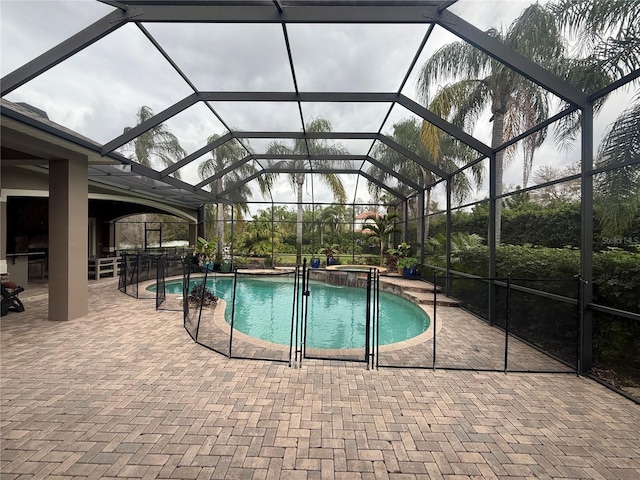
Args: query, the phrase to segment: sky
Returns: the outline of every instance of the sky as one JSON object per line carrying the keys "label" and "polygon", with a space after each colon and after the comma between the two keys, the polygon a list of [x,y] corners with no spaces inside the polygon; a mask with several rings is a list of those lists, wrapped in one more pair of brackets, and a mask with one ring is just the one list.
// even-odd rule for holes
{"label": "sky", "polygon": [[[28,103],[46,111],[50,119],[99,142],[105,143],[120,135],[125,127],[136,125],[135,115],[140,106],[145,105],[157,113],[192,93],[191,89],[164,59],[135,24],[128,24],[9,94],[7,100]],[[397,92],[427,29],[426,25],[287,25],[299,91]],[[183,24],[144,24],[146,28],[201,91],[295,91],[281,25]],[[113,10],[110,6],[91,0],[0,0],[0,69],[2,77]],[[391,133],[394,123],[414,115],[400,106],[395,106],[384,124],[390,104],[334,103],[303,103],[305,122],[321,116],[331,121],[334,131],[378,132]],[[297,103],[240,103],[218,102],[210,104],[230,128],[244,130],[300,131],[301,125]],[[166,125],[189,154],[205,145],[208,136],[226,133],[225,127],[204,104],[197,104],[167,121]],[[449,10],[483,30],[492,26],[506,28],[531,1],[527,0],[461,0]],[[419,69],[434,51],[457,38],[443,29],[436,27],[402,90],[403,94],[417,101],[416,80]],[[612,94],[595,121],[595,142],[597,146],[606,129],[629,102],[635,92],[626,89]],[[561,168],[579,158],[579,148],[560,149],[550,136],[534,157],[534,169],[544,164]],[[343,178],[349,201],[368,199],[365,179],[350,175]],[[329,202],[333,199],[326,187],[317,182],[306,182],[304,201]],[[522,184],[522,163],[517,154],[505,172],[504,183],[513,186]],[[295,201],[294,191],[283,176],[272,192],[275,201]],[[490,144],[489,112],[479,119],[472,134],[481,141]],[[180,170],[182,179],[192,184],[198,184],[197,167],[207,156]],[[372,143],[361,141],[341,141],[352,154],[367,154]],[[257,153],[264,152],[269,141],[251,140],[251,149]],[[473,199],[486,198],[488,186],[487,182],[474,193]],[[436,197],[443,204],[442,191],[436,191]],[[255,188],[254,201],[262,198]]]}

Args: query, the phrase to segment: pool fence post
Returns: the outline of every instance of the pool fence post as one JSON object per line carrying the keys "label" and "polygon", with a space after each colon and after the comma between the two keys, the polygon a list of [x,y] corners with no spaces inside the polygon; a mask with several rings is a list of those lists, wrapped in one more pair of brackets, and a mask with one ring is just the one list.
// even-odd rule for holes
{"label": "pool fence post", "polygon": [[435,370],[436,368],[436,351],[437,343],[436,336],[437,314],[437,272],[434,272],[433,281],[433,326],[432,324],[433,332],[433,341],[432,364],[432,369]]}
{"label": "pool fence post", "polygon": [[582,357],[582,344],[581,340],[584,320],[584,316],[583,299],[584,301],[583,288],[584,284],[582,274],[578,274],[577,279],[578,283],[577,287],[578,303],[578,308],[576,336],[577,347],[576,354],[576,375],[580,375],[582,363],[581,359]]}
{"label": "pool fence post", "polygon": [[366,301],[365,316],[365,360],[367,364],[367,369],[369,369],[370,361],[370,346],[371,334],[370,330],[371,326],[371,310],[370,306],[371,298],[371,267],[367,273]]}
{"label": "pool fence post", "polygon": [[[289,362],[288,363],[289,367],[292,367],[292,360],[294,340],[294,330],[296,330],[296,324],[295,320],[294,309],[292,305],[292,310],[290,334]],[[293,297],[295,302],[295,295],[297,276],[297,271],[294,277],[294,288]],[[297,341],[297,334],[296,336],[296,343]],[[297,356],[297,350],[296,353]]]}
{"label": "pool fence post", "polygon": [[[232,350],[233,334],[235,315],[236,291],[237,293],[237,281],[238,273],[236,269],[234,272],[234,282],[233,286],[232,305],[230,330],[229,343],[229,351],[228,358],[232,358]],[[206,278],[206,271],[205,276]]]}
{"label": "pool fence post", "polygon": [[310,293],[308,289],[308,280],[309,280],[307,264],[307,260],[306,257],[303,261],[302,274],[303,283],[302,296],[302,301],[303,307],[302,314],[303,336],[301,340],[301,357],[300,364],[302,364],[302,359],[306,354],[307,326],[308,302],[308,298]]}
{"label": "pool fence post", "polygon": [[506,297],[505,328],[505,342],[504,365],[504,373],[507,373],[508,365],[508,356],[509,334],[509,314],[510,292],[510,275],[508,275],[506,281]]}
{"label": "pool fence post", "polygon": [[379,367],[379,350],[380,344],[379,340],[380,324],[380,272],[376,268],[376,316],[375,320],[376,324],[376,347],[375,366],[377,370]]}
{"label": "pool fence post", "polygon": [[209,268],[205,269],[204,281],[202,285],[202,290],[200,294],[201,298],[199,303],[197,320],[195,340],[197,344],[198,342],[199,327],[201,320],[203,305],[205,296],[206,284],[208,273],[208,269]]}
{"label": "pool fence post", "polygon": [[[299,345],[299,320],[297,304],[298,300],[299,278],[299,265],[296,265],[295,269],[294,280],[294,284],[292,304],[292,325],[294,325],[295,335],[295,343],[292,344],[295,345],[294,356],[294,369],[296,366],[298,361]],[[294,334],[292,329],[292,331],[292,337]]]}
{"label": "pool fence post", "polygon": [[[182,298],[183,306],[183,325],[186,329],[186,325],[185,325],[189,318],[188,290],[189,281],[190,277],[190,270],[187,270],[187,267],[183,263],[183,281],[182,290],[183,294]],[[192,336],[189,331],[190,336]]]}

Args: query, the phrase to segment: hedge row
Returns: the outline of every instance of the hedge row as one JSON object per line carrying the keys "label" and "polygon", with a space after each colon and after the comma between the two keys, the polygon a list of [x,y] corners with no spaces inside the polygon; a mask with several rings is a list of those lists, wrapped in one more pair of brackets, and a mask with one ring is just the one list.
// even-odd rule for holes
{"label": "hedge row", "polygon": [[[504,208],[502,216],[502,227],[501,240],[502,244],[519,245],[529,244],[554,248],[579,247],[581,239],[581,227],[580,204],[565,202],[554,206],[546,207],[535,204],[529,204],[526,208],[518,209]],[[486,239],[488,230],[488,204],[480,204],[475,207],[473,212],[465,212],[459,211],[452,214],[453,231],[460,232],[475,233]],[[602,231],[598,223],[594,221],[594,246],[597,251],[611,246],[626,247],[631,243],[640,243],[640,216],[638,216],[623,234],[618,235]],[[445,218],[443,214],[431,220],[429,236],[435,237],[439,234],[445,235]]]}

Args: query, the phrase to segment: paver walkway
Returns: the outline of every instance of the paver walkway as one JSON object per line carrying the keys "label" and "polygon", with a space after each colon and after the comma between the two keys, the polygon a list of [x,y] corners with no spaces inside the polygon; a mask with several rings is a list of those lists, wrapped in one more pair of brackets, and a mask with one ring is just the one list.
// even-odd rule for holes
{"label": "paver walkway", "polygon": [[514,374],[404,369],[365,370],[364,365],[306,360],[300,369],[263,361],[229,360],[194,343],[183,328],[180,312],[154,310],[153,300],[136,300],[118,292],[113,281],[90,286],[90,314],[72,322],[57,323],[46,321],[46,295],[25,298],[26,313],[9,315],[1,320],[0,464],[2,479],[61,478],[207,479],[212,478],[362,479],[463,478],[575,478],[640,479],[640,407],[592,381],[567,374]]}

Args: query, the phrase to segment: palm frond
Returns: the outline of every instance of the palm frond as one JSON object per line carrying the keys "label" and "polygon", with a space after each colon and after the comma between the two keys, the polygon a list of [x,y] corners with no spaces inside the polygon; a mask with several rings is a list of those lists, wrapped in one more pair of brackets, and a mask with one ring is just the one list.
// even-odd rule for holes
{"label": "palm frond", "polygon": [[[133,151],[131,158],[143,165],[154,168],[154,161],[158,161],[165,169],[186,156],[187,152],[182,148],[177,137],[170,132],[165,125],[160,124],[143,133],[124,146],[123,149]],[[136,115],[137,126],[153,117],[153,112],[148,106],[141,106]],[[173,173],[174,178],[181,179],[179,170]],[[131,127],[125,127],[124,132],[131,130]]]}
{"label": "palm frond", "polygon": [[456,78],[482,79],[489,71],[493,59],[473,46],[465,42],[455,42],[446,45],[437,50],[421,68],[417,81],[417,88],[420,99],[426,104],[430,103],[430,92],[433,84],[437,85]]}
{"label": "palm frond", "polygon": [[634,105],[622,113],[608,131],[598,151],[597,167],[602,167],[625,163],[629,165],[605,171],[596,177],[595,188],[596,212],[603,229],[613,235],[622,234],[640,209],[640,102],[636,101]]}
{"label": "palm frond", "polygon": [[640,0],[558,0],[550,6],[559,24],[570,33],[576,35],[582,52],[596,59],[602,69],[615,76],[621,76],[637,69],[640,62]]}

